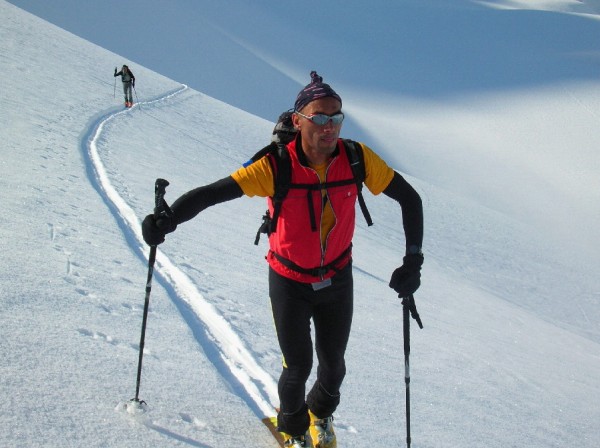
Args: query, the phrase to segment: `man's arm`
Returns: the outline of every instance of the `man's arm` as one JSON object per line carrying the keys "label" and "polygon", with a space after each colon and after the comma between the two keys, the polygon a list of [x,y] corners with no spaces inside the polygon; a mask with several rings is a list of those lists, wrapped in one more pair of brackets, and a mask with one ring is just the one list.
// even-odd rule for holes
{"label": "man's arm", "polygon": [[420,286],[421,269],[424,259],[421,250],[423,239],[423,211],[421,198],[414,188],[398,173],[394,171],[394,177],[383,193],[399,202],[402,210],[403,223],[406,241],[406,254],[403,258],[403,265],[395,270],[392,274],[389,285],[393,289],[398,293],[399,297],[405,298],[413,294]]}
{"label": "man's arm", "polygon": [[193,218],[202,211],[208,207],[244,196],[242,190],[230,175],[229,176],[211,184],[194,189],[184,194],[175,201],[171,207],[175,224],[180,224]]}
{"label": "man's arm", "polygon": [[171,207],[166,206],[168,212],[155,217],[155,214],[150,214],[146,216],[142,223],[142,231],[143,237],[146,243],[151,246],[161,244],[165,239],[165,235],[176,230],[177,226],[183,222],[190,220],[207,207],[243,196],[242,190],[234,180],[230,176],[211,184],[197,188],[186,193],[176,200]]}
{"label": "man's arm", "polygon": [[414,188],[398,173],[394,171],[394,176],[388,186],[382,193],[395,200],[400,204],[402,212],[403,224],[406,241],[406,253],[409,254],[409,248],[413,251],[415,247],[420,251],[423,241],[423,213],[422,202],[420,196]]}

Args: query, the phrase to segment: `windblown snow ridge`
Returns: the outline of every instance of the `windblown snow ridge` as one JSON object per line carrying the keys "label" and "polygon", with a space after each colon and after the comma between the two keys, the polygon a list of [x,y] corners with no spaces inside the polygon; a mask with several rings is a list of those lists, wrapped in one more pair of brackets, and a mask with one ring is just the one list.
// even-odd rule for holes
{"label": "windblown snow ridge", "polygon": [[[245,400],[250,408],[261,418],[273,414],[277,388],[274,380],[256,361],[237,334],[213,305],[207,302],[188,276],[173,264],[165,254],[158,250],[155,272],[181,310],[181,305],[185,305],[183,312],[187,323],[191,326],[197,340],[210,355],[211,361],[220,373]],[[140,221],[133,210],[119,194],[113,186],[98,152],[97,142],[101,139],[105,125],[109,122],[125,114],[132,113],[131,109],[113,109],[94,118],[83,135],[81,145],[89,179],[111,211],[132,249],[146,262],[149,255],[149,249],[143,240]],[[172,99],[189,88],[183,84],[181,88],[149,101],[138,103],[134,107],[145,107]],[[191,315],[186,317],[186,308]]]}

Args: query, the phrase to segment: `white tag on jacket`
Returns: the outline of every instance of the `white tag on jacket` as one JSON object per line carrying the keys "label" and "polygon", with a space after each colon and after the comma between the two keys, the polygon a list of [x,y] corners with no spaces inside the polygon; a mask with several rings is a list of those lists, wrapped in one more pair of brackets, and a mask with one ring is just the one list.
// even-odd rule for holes
{"label": "white tag on jacket", "polygon": [[311,284],[314,291],[317,291],[325,288],[329,286],[331,286],[332,282],[331,277],[320,282],[312,283]]}

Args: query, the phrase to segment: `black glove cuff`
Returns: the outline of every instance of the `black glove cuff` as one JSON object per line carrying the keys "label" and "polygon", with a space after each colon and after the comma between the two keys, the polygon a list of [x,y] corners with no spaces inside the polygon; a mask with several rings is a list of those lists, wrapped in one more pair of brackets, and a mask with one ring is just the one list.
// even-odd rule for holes
{"label": "black glove cuff", "polygon": [[405,256],[404,255],[403,261],[404,265],[410,268],[415,269],[420,269],[423,263],[424,259],[424,258],[423,254],[409,254]]}

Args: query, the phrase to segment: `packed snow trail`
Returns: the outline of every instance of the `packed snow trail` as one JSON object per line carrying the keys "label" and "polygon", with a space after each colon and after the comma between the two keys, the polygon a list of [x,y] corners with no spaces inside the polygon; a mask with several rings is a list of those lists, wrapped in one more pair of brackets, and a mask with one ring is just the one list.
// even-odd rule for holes
{"label": "packed snow trail", "polygon": [[[277,394],[277,386],[272,377],[258,365],[237,334],[214,306],[207,302],[187,275],[175,266],[165,254],[157,250],[155,274],[168,291],[170,296],[183,314],[191,313],[186,319],[198,341],[207,353],[211,353],[210,360],[219,372],[242,397],[253,411],[261,418],[273,415]],[[90,180],[111,211],[124,233],[128,243],[137,254],[147,262],[149,255],[149,248],[143,240],[140,221],[133,210],[119,194],[113,186],[98,152],[97,143],[101,139],[104,127],[109,122],[125,114],[131,114],[136,109],[172,100],[189,88],[184,85],[179,89],[168,93],[161,97],[152,100],[134,104],[130,109],[111,110],[92,120],[82,139],[81,146]],[[200,328],[205,334],[199,334]]]}

